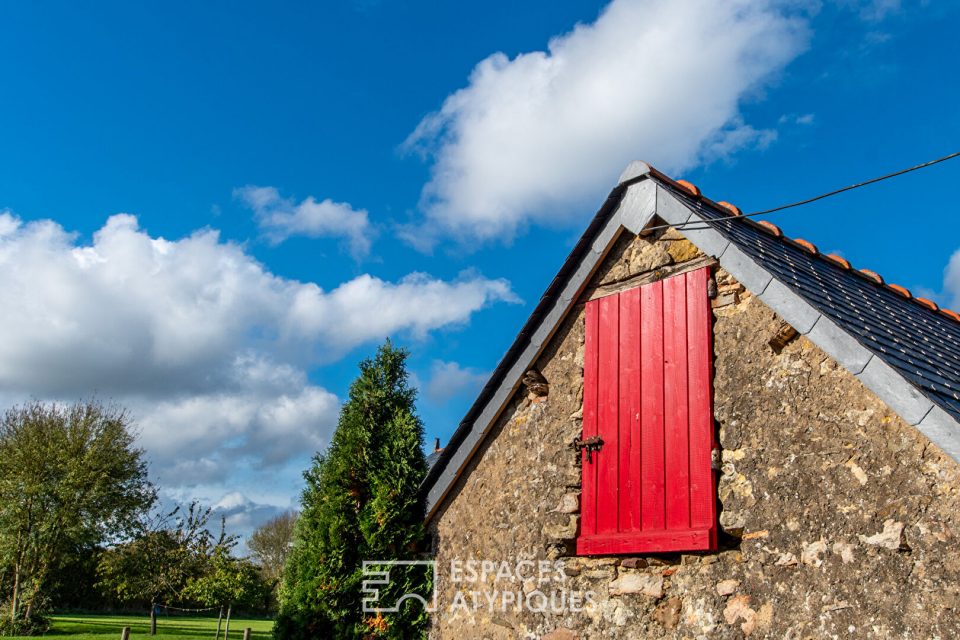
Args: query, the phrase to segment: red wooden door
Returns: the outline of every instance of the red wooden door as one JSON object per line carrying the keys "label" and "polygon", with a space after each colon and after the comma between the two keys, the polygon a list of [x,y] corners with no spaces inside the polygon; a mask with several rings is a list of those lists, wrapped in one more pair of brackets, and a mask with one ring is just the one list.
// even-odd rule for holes
{"label": "red wooden door", "polygon": [[712,331],[710,306],[707,293],[708,267],[588,302],[586,308],[583,427],[583,439],[599,436],[603,443],[599,451],[582,451],[581,529],[576,548],[579,554],[610,554],[716,549],[716,487],[711,465],[711,451],[715,446],[712,398]]}

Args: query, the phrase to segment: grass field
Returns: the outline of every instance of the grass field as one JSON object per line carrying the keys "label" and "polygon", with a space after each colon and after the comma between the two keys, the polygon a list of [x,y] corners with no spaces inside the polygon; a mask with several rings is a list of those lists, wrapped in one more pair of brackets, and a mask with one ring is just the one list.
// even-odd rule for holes
{"label": "grass field", "polygon": [[[149,616],[56,615],[53,619],[53,626],[45,637],[67,637],[78,640],[119,640],[122,628],[127,626],[131,628],[131,638],[149,638]],[[161,615],[158,619],[158,634],[152,638],[160,640],[180,638],[213,640],[217,623],[216,618],[182,617],[167,617]],[[232,618],[229,637],[242,640],[244,627],[250,627],[253,632],[251,637],[255,640],[267,640],[271,638],[272,620],[253,620]]]}

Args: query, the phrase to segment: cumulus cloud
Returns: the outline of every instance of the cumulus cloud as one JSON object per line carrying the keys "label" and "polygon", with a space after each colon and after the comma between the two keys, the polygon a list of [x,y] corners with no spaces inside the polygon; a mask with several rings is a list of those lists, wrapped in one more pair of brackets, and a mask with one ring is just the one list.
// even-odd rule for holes
{"label": "cumulus cloud", "polygon": [[[327,293],[315,286],[304,286],[293,298],[289,312],[290,335],[323,335],[324,350],[335,354],[346,345],[354,345],[391,332],[391,327],[400,327],[411,332],[414,337],[421,338],[429,331],[438,327],[459,325],[467,321],[473,312],[495,301],[519,303],[520,299],[514,294],[508,281],[502,279],[492,280],[481,277],[471,271],[465,271],[454,281],[437,280],[423,273],[413,273],[392,284],[369,275],[361,275]],[[328,335],[331,326],[337,326],[334,335]]]}
{"label": "cumulus cloud", "polygon": [[184,394],[173,398],[147,402],[133,398],[127,399],[141,432],[141,443],[157,463],[156,474],[162,485],[193,486],[218,482],[229,476],[231,468],[240,465],[254,471],[269,469],[323,448],[336,424],[339,401],[335,395],[319,387],[307,384],[305,379],[301,384],[283,389],[260,388],[253,384],[241,391],[226,390],[214,393]]}
{"label": "cumulus cloud", "polygon": [[0,214],[0,238],[6,235],[13,233],[19,227],[20,223],[18,219],[9,211],[2,211]]}
{"label": "cumulus cloud", "polygon": [[234,190],[234,196],[254,211],[260,230],[272,244],[279,244],[293,236],[342,238],[346,241],[351,255],[357,260],[369,254],[375,231],[369,220],[368,212],[363,209],[356,210],[348,203],[335,202],[328,198],[318,202],[312,195],[298,203],[291,199],[283,198],[275,187],[248,186]]}
{"label": "cumulus cloud", "polygon": [[241,492],[229,492],[213,505],[213,515],[218,518],[223,516],[228,532],[238,533],[245,538],[249,537],[258,527],[275,517],[289,510],[278,506],[256,502]]}
{"label": "cumulus cloud", "polygon": [[153,237],[140,228],[135,217],[123,214],[110,217],[87,245],[50,220],[24,223],[9,213],[0,213],[0,385],[5,402],[30,397],[70,400],[95,393],[130,407],[141,429],[141,438],[161,482],[172,485],[195,485],[222,479],[231,468],[268,469],[322,448],[333,428],[340,401],[332,393],[310,382],[307,372],[319,363],[336,359],[359,345],[399,333],[420,338],[430,331],[467,322],[472,314],[492,302],[516,300],[509,283],[468,272],[449,282],[414,273],[394,283],[365,274],[328,291],[313,283],[290,280],[271,273],[236,244],[221,241],[215,230],[204,230],[174,241]]}
{"label": "cumulus cloud", "polygon": [[479,390],[489,377],[490,373],[467,367],[462,367],[459,363],[436,360],[431,364],[430,377],[425,387],[425,391],[428,398],[435,402],[442,403],[462,394],[473,393]]}
{"label": "cumulus cloud", "polygon": [[[547,50],[524,53],[512,59],[499,52],[477,64],[466,87],[447,97],[439,111],[424,118],[403,145],[406,150],[417,150],[432,160],[432,177],[422,192],[421,206],[433,237],[444,234],[483,240],[511,238],[525,223],[564,220],[609,188],[627,162],[641,157],[670,172],[682,172],[717,154],[728,154],[750,144],[769,144],[774,134],[743,122],[739,104],[804,49],[807,38],[807,24],[773,1],[649,0],[614,0],[592,24],[581,25],[549,42]],[[405,235],[414,245],[425,246],[431,238],[422,231]]]}
{"label": "cumulus cloud", "polygon": [[944,291],[943,298],[946,302],[946,306],[951,309],[960,310],[960,250],[957,250],[951,257],[944,271]]}

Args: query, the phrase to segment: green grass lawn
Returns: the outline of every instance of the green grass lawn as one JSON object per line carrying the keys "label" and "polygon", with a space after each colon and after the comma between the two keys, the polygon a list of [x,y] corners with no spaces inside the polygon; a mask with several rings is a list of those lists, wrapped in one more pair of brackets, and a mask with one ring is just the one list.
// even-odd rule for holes
{"label": "green grass lawn", "polygon": [[[79,615],[57,615],[52,617],[53,624],[46,637],[67,637],[78,640],[119,640],[122,628],[126,626],[131,627],[131,638],[149,638],[149,619],[148,615],[138,616]],[[216,618],[185,617],[161,615],[158,619],[158,634],[153,637],[159,640],[177,638],[204,639],[214,640],[217,622]],[[271,638],[272,620],[232,619],[229,637],[242,640],[244,628],[249,627],[253,630],[252,638],[256,640],[267,640]]]}

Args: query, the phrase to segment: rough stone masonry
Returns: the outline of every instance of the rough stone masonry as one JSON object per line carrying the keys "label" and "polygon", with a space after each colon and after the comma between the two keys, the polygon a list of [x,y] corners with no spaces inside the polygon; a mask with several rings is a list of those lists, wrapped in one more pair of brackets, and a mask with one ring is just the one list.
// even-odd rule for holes
{"label": "rough stone masonry", "polygon": [[[960,468],[806,338],[796,336],[785,323],[722,270],[717,268],[714,307],[715,416],[722,450],[722,472],[718,473],[720,550],[716,552],[647,556],[576,557],[573,551],[578,525],[580,466],[572,441],[581,434],[584,320],[582,303],[567,317],[537,364],[536,390],[520,389],[431,522],[439,574],[439,600],[431,631],[433,639],[752,638],[818,639],[827,638],[960,638],[960,558],[956,536],[960,531]],[[452,606],[462,585],[449,578],[449,562],[468,559],[503,561],[552,561],[562,568],[564,590],[595,594],[580,610],[510,608]],[[622,235],[584,295],[637,276],[704,257],[675,230],[648,237]],[[538,587],[536,580],[488,576],[487,587],[528,593]]]}

